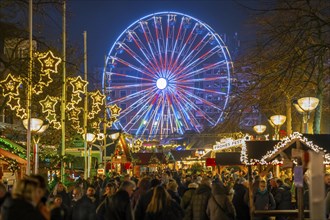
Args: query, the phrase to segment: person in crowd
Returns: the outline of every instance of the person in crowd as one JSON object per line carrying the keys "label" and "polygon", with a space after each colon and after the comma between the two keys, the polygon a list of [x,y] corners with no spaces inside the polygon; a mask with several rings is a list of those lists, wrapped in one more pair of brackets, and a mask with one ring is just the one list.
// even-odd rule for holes
{"label": "person in crowd", "polygon": [[276,181],[279,179],[275,177],[273,177],[273,178],[269,180],[269,185],[266,187],[268,187],[268,191],[270,191],[273,195],[274,196],[276,195],[278,188]]}
{"label": "person in crowd", "polygon": [[145,194],[141,195],[139,200],[136,206],[134,214],[136,220],[138,219],[142,219],[143,220],[145,217],[146,211],[149,204],[152,198],[153,194],[153,189],[158,186],[161,185],[161,181],[159,179],[155,178],[151,180],[151,184],[150,190],[148,190]]}
{"label": "person in crowd", "polygon": [[206,211],[208,203],[208,201],[211,196],[211,178],[208,177],[204,177],[201,182],[201,183],[197,189],[192,197],[190,204],[188,207],[185,211],[185,215],[184,219],[191,220],[207,220],[208,218]]}
{"label": "person in crowd", "polygon": [[158,186],[153,189],[153,195],[150,202],[147,207],[146,214],[144,220],[180,220],[182,219],[184,214],[183,211],[179,205],[174,201],[166,190],[163,186]]}
{"label": "person in crowd", "polygon": [[237,213],[236,220],[249,220],[250,218],[249,208],[248,203],[249,205],[248,200],[249,196],[247,195],[249,194],[248,189],[248,183],[246,179],[242,177],[237,179],[235,184],[234,185],[233,190],[234,188],[234,194],[233,199],[232,201],[235,208],[236,211],[237,209]]}
{"label": "person in crowd", "polygon": [[149,177],[143,177],[138,183],[138,187],[136,191],[133,193],[132,198],[132,204],[134,210],[141,196],[145,194],[150,188],[151,186],[151,178]]}
{"label": "person in crowd", "polygon": [[169,194],[172,198],[173,199],[177,202],[178,205],[180,205],[181,201],[181,197],[179,195],[178,190],[178,186],[177,182],[173,179],[170,179],[168,184],[167,186],[167,190]]}
{"label": "person in crowd", "polygon": [[50,215],[51,215],[50,211],[46,203],[47,203],[47,199],[49,195],[49,193],[46,180],[45,179],[43,176],[36,174],[34,174],[30,176],[39,182],[37,190],[38,191],[37,195],[39,195],[38,201],[37,208],[40,212],[46,219],[50,219]]}
{"label": "person in crowd", "polygon": [[63,202],[61,195],[57,194],[54,198],[53,205],[51,211],[51,220],[67,220],[69,217],[69,212],[68,208]]}
{"label": "person in crowd", "polygon": [[91,186],[89,186],[86,191],[85,195],[82,196],[81,189],[77,190],[81,187],[74,189],[74,193],[78,193],[75,196],[77,200],[75,202],[74,206],[72,206],[72,210],[71,219],[74,220],[92,220],[96,219],[96,213],[97,201],[95,197],[94,198],[95,193],[95,189]]}
{"label": "person in crowd", "polygon": [[325,195],[327,195],[327,194],[330,190],[330,174],[326,173],[328,174],[325,174],[324,178],[325,188]]}
{"label": "person in crowd", "polygon": [[255,175],[257,176],[254,176],[254,180],[252,186],[252,190],[254,195],[256,193],[259,187],[259,184],[261,179],[259,175]]}
{"label": "person in crowd", "polygon": [[7,188],[6,185],[1,182],[0,183],[0,215],[1,213],[1,209],[2,205],[7,197],[11,197],[10,196],[9,192],[7,192]]}
{"label": "person in crowd", "polygon": [[99,205],[96,210],[97,219],[100,220],[104,220],[106,210],[105,208],[108,204],[108,198],[116,193],[116,184],[114,182],[110,182],[106,185],[105,190],[105,191],[101,199],[101,203]]}
{"label": "person in crowd", "polygon": [[217,181],[212,183],[212,195],[208,201],[208,203],[206,213],[210,220],[215,220],[224,219],[222,220],[229,219],[235,219],[236,217],[236,212],[234,207],[228,196],[228,189],[219,181]]}
{"label": "person in crowd", "polygon": [[[276,182],[277,186],[277,190],[275,195],[274,197],[276,204],[276,209],[281,210],[288,210],[292,209],[291,198],[291,188],[285,184],[283,183],[282,179],[277,179]],[[276,220],[287,220],[288,218],[289,217],[282,216],[278,216],[277,215]]]}
{"label": "person in crowd", "polygon": [[[254,204],[256,210],[272,210],[276,208],[276,204],[273,195],[267,189],[267,184],[265,180],[260,180],[258,189],[257,190],[254,194],[253,200]],[[254,217],[254,220],[269,220],[271,219],[267,216],[263,216],[259,217]]]}
{"label": "person in crowd", "polygon": [[181,200],[180,206],[184,209],[182,210],[186,210],[188,207],[191,201],[192,197],[195,192],[195,191],[198,187],[198,184],[196,183],[190,183],[187,190],[184,194]]}
{"label": "person in crowd", "polygon": [[132,181],[124,181],[117,192],[109,198],[109,202],[107,206],[106,207],[106,212],[105,219],[108,220],[129,220],[133,219],[133,214],[130,199],[134,191],[135,187],[135,183]]}
{"label": "person in crowd", "polygon": [[1,220],[16,220],[22,219],[45,220],[49,220],[51,216],[43,216],[41,212],[39,211],[37,207],[39,203],[42,196],[42,193],[40,189],[40,183],[35,179],[30,177],[26,177],[23,179],[18,181],[15,185],[12,192],[12,198],[7,198],[3,204],[1,214]]}
{"label": "person in crowd", "polygon": [[53,198],[57,195],[60,195],[62,199],[62,203],[66,205],[68,207],[70,207],[70,200],[71,202],[69,194],[67,192],[66,188],[62,182],[58,182],[55,186],[53,191],[50,195],[51,198]]}

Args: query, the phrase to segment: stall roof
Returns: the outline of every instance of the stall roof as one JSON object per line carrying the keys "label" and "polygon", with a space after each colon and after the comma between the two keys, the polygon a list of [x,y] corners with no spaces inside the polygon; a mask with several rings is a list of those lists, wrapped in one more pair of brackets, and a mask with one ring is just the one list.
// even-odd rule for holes
{"label": "stall roof", "polygon": [[135,160],[136,165],[140,165],[157,164],[165,164],[166,162],[166,155],[163,153],[156,153],[142,152],[140,153],[132,153],[132,157],[134,161]]}
{"label": "stall roof", "polygon": [[[274,146],[280,141],[267,140],[269,141],[246,141],[246,152],[248,161],[253,160],[259,160],[269,151],[273,150]],[[243,148],[242,151],[244,150]]]}
{"label": "stall roof", "polygon": [[239,153],[241,152],[219,152],[217,153],[216,154],[216,159],[215,157],[216,164],[221,166],[230,165],[242,165],[242,163],[240,159],[241,154]]}
{"label": "stall roof", "polygon": [[176,150],[172,150],[171,153],[172,154],[175,161],[181,161],[190,156],[193,156],[193,153],[196,151],[192,150],[182,150],[180,151]]}

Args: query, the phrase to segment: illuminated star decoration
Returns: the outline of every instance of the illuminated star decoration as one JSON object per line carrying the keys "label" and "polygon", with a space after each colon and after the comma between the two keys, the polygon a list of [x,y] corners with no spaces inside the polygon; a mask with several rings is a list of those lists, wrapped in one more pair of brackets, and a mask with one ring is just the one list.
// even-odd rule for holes
{"label": "illuminated star decoration", "polygon": [[103,105],[103,103],[105,96],[103,94],[102,95],[98,89],[97,91],[91,94],[91,98],[92,98],[94,106],[95,105]]}
{"label": "illuminated star decoration", "polygon": [[43,91],[43,85],[42,84],[38,84],[34,86],[33,89],[34,94],[37,94],[38,95],[42,93]]}
{"label": "illuminated star decoration", "polygon": [[72,93],[71,101],[72,103],[77,104],[83,99],[81,98],[79,93],[74,93],[73,95]]}
{"label": "illuminated star decoration", "polygon": [[51,51],[46,52],[48,53],[40,54],[38,58],[38,59],[41,64],[41,71],[44,72],[50,72],[57,73],[57,67],[60,63],[61,62],[61,58],[57,57],[55,57]]}
{"label": "illuminated star decoration", "polygon": [[139,139],[137,139],[134,143],[134,145],[140,147],[141,146],[143,142]]}
{"label": "illuminated star decoration", "polygon": [[61,123],[59,122],[54,122],[54,128],[58,130],[61,128]]}
{"label": "illuminated star decoration", "polygon": [[20,98],[15,98],[14,96],[10,96],[9,98],[9,102],[8,100],[7,104],[11,109],[12,110],[19,108],[20,108]]}
{"label": "illuminated star decoration", "polygon": [[88,84],[88,82],[84,80],[79,76],[70,81],[71,86],[72,84],[73,89],[73,93],[85,93],[87,84]]}
{"label": "illuminated star decoration", "polygon": [[47,114],[46,119],[49,123],[55,123],[56,121],[56,114],[54,113],[48,112],[48,116]]}
{"label": "illuminated star decoration", "polygon": [[22,82],[20,78],[17,78],[13,76],[10,74],[8,74],[5,80],[1,81],[0,80],[0,85],[3,89],[3,96],[13,95],[14,96],[18,96],[19,94],[19,86],[20,86]]}
{"label": "illuminated star decoration", "polygon": [[111,114],[113,116],[118,116],[120,114],[121,108],[119,107],[115,104],[107,107],[110,108]]}
{"label": "illuminated star decoration", "polygon": [[81,111],[81,109],[79,108],[75,108],[71,110],[69,114],[70,114],[69,120],[79,120],[79,115]]}
{"label": "illuminated star decoration", "polygon": [[27,117],[26,112],[27,111],[23,108],[17,108],[16,111],[16,115],[20,118],[22,119]]}
{"label": "illuminated star decoration", "polygon": [[44,74],[40,74],[40,76],[39,83],[44,85],[45,86],[49,86],[50,83],[54,81],[53,80],[50,76],[49,72],[48,72]]}
{"label": "illuminated star decoration", "polygon": [[47,95],[45,99],[38,102],[40,103],[42,107],[42,111],[43,113],[48,112],[55,112],[55,107],[58,101],[57,101],[55,97],[50,97],[52,96]]}

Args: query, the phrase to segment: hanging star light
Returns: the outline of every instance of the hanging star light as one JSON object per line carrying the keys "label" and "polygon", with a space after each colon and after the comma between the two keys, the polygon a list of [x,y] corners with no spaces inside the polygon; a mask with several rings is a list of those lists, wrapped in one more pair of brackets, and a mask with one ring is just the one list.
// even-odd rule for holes
{"label": "hanging star light", "polygon": [[113,124],[114,123],[118,120],[117,117],[113,116],[111,117],[110,117],[109,121]]}
{"label": "hanging star light", "polygon": [[27,117],[26,112],[27,111],[23,108],[17,108],[16,111],[16,116],[22,119]]}
{"label": "hanging star light", "polygon": [[49,123],[55,123],[56,121],[56,114],[54,113],[48,112],[48,116],[47,114],[46,119]]}
{"label": "hanging star light", "polygon": [[57,57],[54,56],[51,50],[46,53],[40,54],[38,57],[38,59],[41,64],[41,71],[44,72],[50,72],[57,73],[57,67],[60,63],[61,62],[61,58]]}
{"label": "hanging star light", "polygon": [[70,102],[68,103],[66,108],[69,110],[71,110],[75,108],[74,103]]}
{"label": "hanging star light", "polygon": [[83,128],[79,128],[77,131],[77,133],[82,134],[84,133],[84,129]]}
{"label": "hanging star light", "polygon": [[80,122],[77,120],[72,120],[71,125],[74,129],[78,130],[80,127]]}
{"label": "hanging star light", "polygon": [[135,146],[139,146],[140,147],[141,146],[143,142],[139,139],[138,139],[136,140],[135,140],[134,144]]}
{"label": "hanging star light", "polygon": [[93,101],[93,104],[96,105],[103,105],[103,103],[105,96],[103,94],[102,95],[98,89],[96,92],[91,93],[91,97]]}
{"label": "hanging star light", "polygon": [[43,113],[48,112],[55,112],[55,107],[58,101],[57,102],[56,97],[52,97],[48,95],[47,95],[45,99],[38,102],[40,103],[42,107],[42,111]]}
{"label": "hanging star light", "polygon": [[116,104],[108,106],[109,109],[110,107],[111,115],[116,116],[118,116],[120,114],[121,108],[116,105],[118,104]]}
{"label": "hanging star light", "polygon": [[73,95],[72,93],[71,101],[72,103],[77,104],[83,99],[81,98],[79,93],[74,93]]}
{"label": "hanging star light", "polygon": [[112,122],[110,121],[109,120],[106,124],[107,127],[112,127]]}
{"label": "hanging star light", "polygon": [[43,91],[43,85],[39,84],[38,84],[34,86],[33,89],[34,94],[38,95],[42,93]]}
{"label": "hanging star light", "polygon": [[12,110],[17,109],[15,108],[20,108],[20,98],[16,98],[13,96],[9,96],[9,102],[8,100],[7,104],[11,109]]}
{"label": "hanging star light", "polygon": [[3,89],[3,96],[5,96],[5,97],[9,95],[18,96],[19,94],[19,87],[22,83],[21,79],[15,77],[10,74],[8,74],[5,80],[1,81],[0,82],[0,87],[4,88]]}
{"label": "hanging star light", "polygon": [[51,73],[47,72],[44,74],[40,74],[40,76],[39,83],[45,86],[49,86],[50,83],[54,81],[53,80],[50,76],[50,74]]}
{"label": "hanging star light", "polygon": [[53,124],[55,125],[53,127],[58,130],[61,128],[61,123],[59,122],[54,122]]}
{"label": "hanging star light", "polygon": [[100,112],[101,109],[100,108],[98,105],[93,105],[92,108],[92,112],[90,113],[95,114],[96,114]]}
{"label": "hanging star light", "polygon": [[100,121],[95,121],[93,122],[92,123],[92,128],[96,129],[99,128],[100,124]]}
{"label": "hanging star light", "polygon": [[88,119],[93,119],[95,116],[96,115],[92,112],[89,112],[88,115]]}
{"label": "hanging star light", "polygon": [[70,115],[69,120],[79,120],[79,115],[81,111],[81,109],[79,108],[76,108],[72,109],[69,113]]}
{"label": "hanging star light", "polygon": [[70,81],[71,86],[72,84],[73,89],[73,93],[85,93],[88,82],[84,80],[79,76],[74,78]]}

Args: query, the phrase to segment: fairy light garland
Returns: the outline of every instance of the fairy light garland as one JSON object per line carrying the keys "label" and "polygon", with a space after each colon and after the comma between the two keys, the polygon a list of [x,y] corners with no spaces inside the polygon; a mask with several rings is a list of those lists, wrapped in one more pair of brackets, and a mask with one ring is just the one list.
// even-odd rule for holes
{"label": "fairy light garland", "polygon": [[267,152],[260,160],[256,159],[252,159],[248,160],[248,154],[246,145],[245,141],[242,145],[241,157],[240,158],[241,162],[247,165],[252,165],[259,164],[263,165],[270,164],[283,164],[283,161],[280,161],[276,159],[272,160],[272,162],[267,162],[268,159],[273,157],[275,155],[282,149],[286,147],[291,143],[293,143],[297,141],[299,141],[315,152],[317,153],[322,152],[324,153],[324,164],[330,164],[330,155],[326,150],[310,141],[300,133],[298,132],[294,132],[294,133],[287,137],[286,137],[280,142],[275,145],[273,150]]}
{"label": "fairy light garland", "polygon": [[26,151],[22,149],[20,149],[17,147],[16,147],[12,144],[1,138],[0,139],[0,144],[1,148],[5,150],[10,152],[11,153],[15,154],[24,159],[26,159]]}

